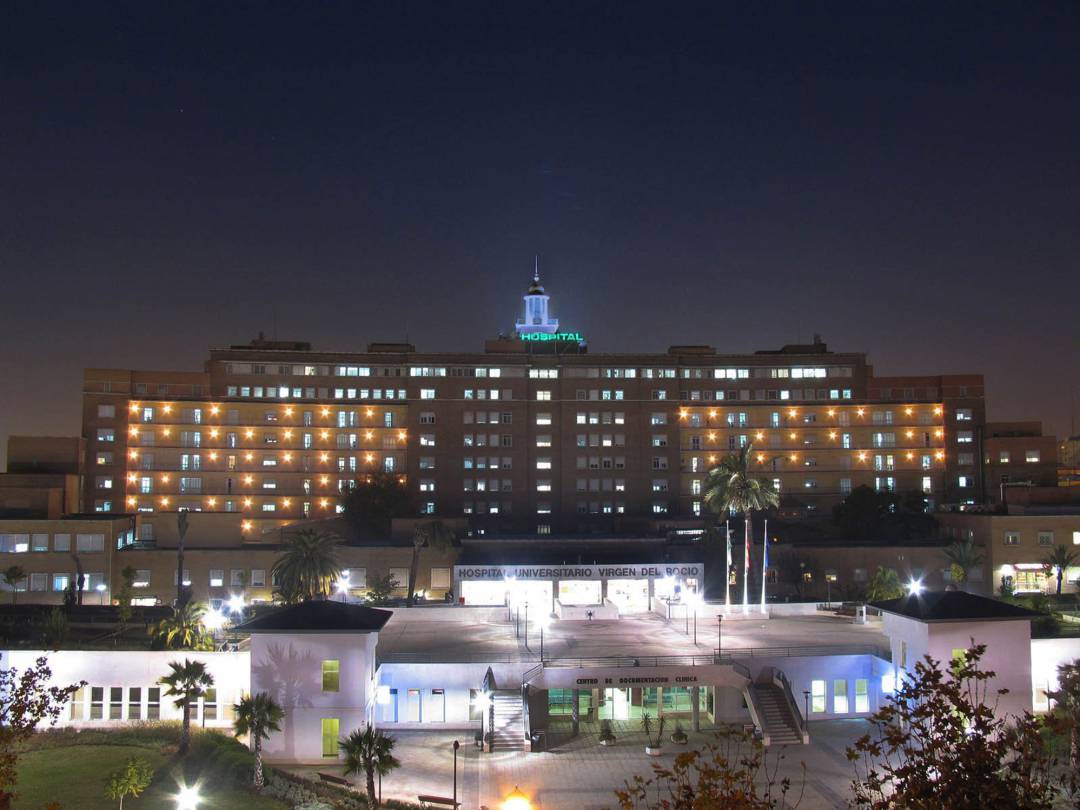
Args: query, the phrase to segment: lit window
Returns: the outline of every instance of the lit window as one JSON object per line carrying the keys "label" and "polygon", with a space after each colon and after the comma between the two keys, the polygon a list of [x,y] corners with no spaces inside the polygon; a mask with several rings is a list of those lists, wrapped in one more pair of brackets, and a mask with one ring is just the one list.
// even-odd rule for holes
{"label": "lit window", "polygon": [[338,692],[340,681],[340,660],[334,659],[322,660],[321,666],[322,674],[322,692]]}
{"label": "lit window", "polygon": [[821,713],[826,711],[826,680],[811,680],[811,713]]}

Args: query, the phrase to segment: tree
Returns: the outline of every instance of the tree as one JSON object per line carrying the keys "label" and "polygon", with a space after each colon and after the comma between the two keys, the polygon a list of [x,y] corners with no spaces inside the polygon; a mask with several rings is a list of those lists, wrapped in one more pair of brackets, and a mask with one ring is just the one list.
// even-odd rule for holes
{"label": "tree", "polygon": [[1055,702],[1050,717],[1051,726],[1059,731],[1068,733],[1070,738],[1070,765],[1072,774],[1080,776],[1080,659],[1071,663],[1061,664],[1058,668],[1058,689],[1047,693],[1049,698]]}
{"label": "tree", "polygon": [[[780,498],[773,488],[771,480],[754,478],[750,474],[749,468],[753,445],[746,445],[738,453],[725,456],[716,467],[708,473],[705,481],[704,502],[718,516],[734,512],[743,514],[745,542],[747,549],[751,546],[752,512],[778,507]],[[744,596],[748,585],[744,580]]]}
{"label": "tree", "polygon": [[270,738],[270,733],[280,731],[280,724],[284,716],[284,711],[267,692],[260,692],[253,696],[244,696],[235,707],[234,730],[236,736],[249,735],[254,754],[255,761],[253,779],[253,784],[256,789],[262,788],[264,784],[262,757],[262,741]]}
{"label": "tree", "polygon": [[368,723],[362,730],[356,729],[347,737],[339,741],[339,747],[345,756],[344,765],[345,776],[364,774],[366,778],[366,789],[369,804],[376,809],[379,805],[375,790],[375,775],[385,776],[402,764],[392,754],[395,742],[393,738]]}
{"label": "tree", "polygon": [[904,595],[905,589],[901,582],[898,574],[894,569],[879,566],[867,583],[866,592],[866,601],[872,602],[898,598]]}
{"label": "tree", "polygon": [[416,524],[414,529],[413,538],[413,549],[407,586],[407,593],[408,605],[412,606],[415,601],[415,586],[421,548],[425,546],[437,551],[444,551],[450,548],[454,541],[454,534],[442,521],[434,520]]}
{"label": "tree", "polygon": [[86,576],[83,570],[81,558],[75,553],[69,554],[74,562],[76,572],[76,576],[71,584],[74,588],[73,593],[74,603],[81,607],[83,602],[83,595],[87,580]]}
{"label": "tree", "polygon": [[852,490],[845,500],[833,508],[833,516],[836,523],[847,537],[860,540],[868,540],[880,533],[889,515],[895,508],[895,498],[888,493],[878,492],[866,485],[860,485]]}
{"label": "tree", "polygon": [[41,723],[55,724],[65,706],[78,689],[86,685],[85,681],[65,687],[46,686],[53,676],[45,656],[36,659],[34,663],[20,672],[17,668],[0,669],[0,810],[10,810],[15,794],[18,756],[23,742],[34,734],[36,727]]}
{"label": "tree", "polygon": [[43,639],[48,649],[59,650],[66,640],[70,631],[70,625],[67,615],[58,607],[54,607],[45,617],[41,624]]}
{"label": "tree", "polygon": [[133,609],[131,603],[134,591],[134,582],[137,575],[136,569],[130,565],[121,570],[122,584],[116,594],[119,623],[118,635],[122,636],[126,631],[127,625],[133,614]]}
{"label": "tree", "polygon": [[1052,571],[1056,571],[1056,594],[1060,596],[1062,588],[1063,579],[1068,568],[1077,565],[1080,558],[1076,551],[1070,549],[1063,545],[1058,545],[1041,563]]}
{"label": "tree", "polygon": [[110,799],[119,799],[119,808],[122,810],[124,798],[128,796],[137,797],[147,789],[152,781],[153,771],[149,764],[143,759],[133,757],[128,759],[124,767],[111,775],[105,789],[106,797]]}
{"label": "tree", "polygon": [[27,577],[24,567],[13,565],[3,570],[1,575],[5,584],[12,589],[12,605],[16,604],[17,596],[17,585]]}
{"label": "tree", "polygon": [[670,768],[654,765],[654,776],[647,779],[638,775],[622,789],[615,792],[621,810],[762,810],[798,807],[805,787],[805,776],[798,796],[789,796],[792,790],[791,779],[776,779],[782,755],[778,755],[770,763],[762,742],[746,732],[728,730],[717,732],[719,742],[704,745],[701,749],[679,753]]}
{"label": "tree", "polygon": [[334,582],[341,576],[342,570],[338,557],[338,550],[341,540],[334,535],[307,529],[291,535],[286,538],[282,554],[273,565],[272,576],[278,584],[278,592],[287,603],[309,600],[317,596],[331,593]]}
{"label": "tree", "polygon": [[1019,810],[1050,810],[1057,790],[1051,774],[1054,764],[1040,736],[1041,723],[1026,711],[1021,717],[999,717],[996,712],[997,698],[1008,690],[990,694],[990,682],[996,673],[979,669],[986,645],[974,645],[943,670],[930,656],[916,664],[913,673],[902,681],[892,699],[868,720],[874,728],[847,749],[847,758],[855,764],[854,806],[871,810],[948,808],[952,810],[980,810],[984,808],[1015,808]]}
{"label": "tree", "polygon": [[962,587],[968,580],[971,571],[981,566],[984,558],[982,551],[975,545],[972,539],[968,538],[962,541],[954,542],[944,550],[944,554],[951,564],[951,571],[952,579]]}
{"label": "tree", "polygon": [[178,610],[185,607],[190,597],[190,591],[184,583],[184,567],[185,539],[188,529],[188,515],[186,509],[177,513],[178,544],[177,549],[177,591],[176,606]]}
{"label": "tree", "polygon": [[189,602],[178,608],[174,607],[172,615],[162,620],[156,628],[155,641],[161,648],[179,650],[213,650],[213,643],[203,624],[205,609],[201,604]]}
{"label": "tree", "polygon": [[185,658],[183,662],[169,662],[170,674],[162,677],[158,682],[165,687],[165,695],[174,698],[174,705],[182,709],[182,730],[179,751],[180,755],[186,755],[190,745],[190,721],[191,709],[197,702],[214,683],[213,677],[208,672],[205,663]]}
{"label": "tree", "polygon": [[388,473],[374,473],[360,480],[348,493],[344,501],[344,515],[353,531],[362,537],[373,536],[384,539],[390,535],[393,519],[415,515],[415,508],[412,497],[400,476]]}
{"label": "tree", "polygon": [[394,590],[399,586],[396,580],[388,573],[385,575],[370,575],[367,580],[367,599],[371,604],[376,605],[386,604],[389,600]]}

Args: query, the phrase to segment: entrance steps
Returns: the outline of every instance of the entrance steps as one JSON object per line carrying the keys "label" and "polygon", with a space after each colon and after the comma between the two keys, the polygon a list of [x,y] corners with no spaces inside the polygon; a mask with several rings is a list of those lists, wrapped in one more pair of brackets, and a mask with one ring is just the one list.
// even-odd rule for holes
{"label": "entrance steps", "polygon": [[769,735],[770,744],[777,745],[800,744],[804,742],[798,723],[793,715],[781,689],[772,683],[756,683],[752,687],[761,715],[763,731]]}
{"label": "entrance steps", "polygon": [[524,719],[521,693],[516,691],[497,691],[493,694],[492,705],[494,713],[492,751],[524,751]]}

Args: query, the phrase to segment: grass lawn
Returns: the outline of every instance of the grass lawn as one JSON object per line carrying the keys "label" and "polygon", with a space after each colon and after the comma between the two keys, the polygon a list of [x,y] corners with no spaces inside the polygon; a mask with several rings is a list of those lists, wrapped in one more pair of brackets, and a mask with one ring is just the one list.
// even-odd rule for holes
{"label": "grass lawn", "polygon": [[[115,810],[119,803],[105,798],[104,790],[110,774],[121,767],[129,757],[135,756],[146,760],[155,771],[155,779],[148,791],[138,799],[125,799],[124,810],[175,810],[175,803],[170,799],[177,787],[167,768],[162,768],[167,758],[158,746],[148,747],[121,745],[73,745],[27,752],[20,757],[17,789],[19,796],[14,805],[17,810],[40,810],[49,802],[58,802],[63,810]],[[285,810],[285,805],[275,800],[254,795],[230,785],[226,789],[204,784],[202,792],[206,798],[199,810]]]}

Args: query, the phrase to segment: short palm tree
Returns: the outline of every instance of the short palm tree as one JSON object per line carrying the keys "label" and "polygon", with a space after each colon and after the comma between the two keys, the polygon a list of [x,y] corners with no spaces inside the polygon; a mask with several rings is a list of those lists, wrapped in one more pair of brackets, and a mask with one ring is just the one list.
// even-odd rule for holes
{"label": "short palm tree", "polygon": [[391,754],[396,740],[368,723],[362,730],[356,729],[338,743],[344,755],[344,772],[346,776],[363,773],[366,778],[366,788],[369,805],[378,808],[378,801],[375,790],[375,775],[385,776],[402,764]]}
{"label": "short palm tree", "polygon": [[454,539],[454,533],[441,521],[436,520],[416,524],[413,535],[413,550],[409,572],[408,587],[408,603],[411,607],[415,600],[416,579],[419,562],[420,549],[426,546],[437,551],[445,551],[452,546]]}
{"label": "short palm tree", "polygon": [[1068,568],[1077,565],[1080,559],[1076,551],[1070,549],[1063,545],[1058,545],[1041,563],[1053,571],[1056,569],[1056,593],[1060,596],[1064,577]]}
{"label": "short palm tree", "polygon": [[320,595],[329,594],[335,581],[340,577],[342,570],[338,556],[338,548],[342,540],[334,535],[312,530],[303,530],[287,537],[282,554],[273,565],[272,574],[281,594],[287,602],[306,601]]}
{"label": "short palm tree", "polygon": [[12,590],[12,605],[16,604],[17,596],[17,584],[26,578],[26,572],[21,566],[13,565],[3,570],[2,575],[4,581]]}
{"label": "short palm tree", "polygon": [[183,662],[169,662],[170,674],[162,677],[158,682],[165,687],[165,695],[174,698],[174,705],[182,709],[182,730],[179,749],[180,755],[186,755],[190,746],[190,721],[191,709],[197,701],[214,683],[213,677],[208,672],[205,663],[184,658]]}
{"label": "short palm tree", "polygon": [[953,543],[943,551],[950,564],[952,579],[962,587],[969,580],[970,572],[982,565],[984,557],[983,553],[974,543],[972,539],[968,538],[964,540]]}
{"label": "short palm tree", "polygon": [[869,602],[889,600],[903,596],[905,591],[898,574],[894,569],[879,566],[868,582],[866,589],[866,597]]}
{"label": "short palm tree", "polygon": [[164,648],[178,650],[208,649],[210,642],[202,621],[205,613],[205,608],[200,604],[189,602],[180,607],[173,609],[172,615],[159,622],[155,635]]}
{"label": "short palm tree", "polygon": [[1052,729],[1059,730],[1056,726],[1068,731],[1070,738],[1070,764],[1075,774],[1080,772],[1080,659],[1069,663],[1061,663],[1058,668],[1058,690],[1049,692],[1047,696],[1056,702],[1050,718]]}
{"label": "short palm tree", "polygon": [[[710,471],[705,479],[704,502],[717,515],[739,513],[744,516],[744,534],[747,553],[751,545],[752,517],[755,511],[762,511],[779,506],[779,497],[770,480],[751,477],[749,468],[752,455],[752,445],[747,444],[736,454],[729,454],[720,461],[719,465]],[[748,584],[744,576],[744,605],[748,602]]]}
{"label": "short palm tree", "polygon": [[254,788],[262,788],[264,784],[262,757],[262,741],[269,738],[271,732],[281,731],[280,724],[284,716],[284,710],[264,691],[251,696],[244,696],[234,708],[234,731],[236,736],[249,735],[255,758],[253,781]]}

